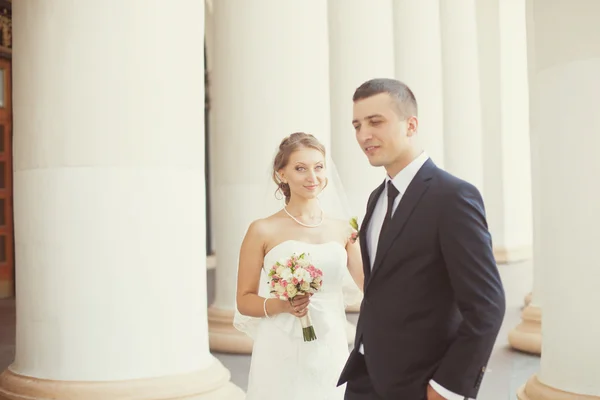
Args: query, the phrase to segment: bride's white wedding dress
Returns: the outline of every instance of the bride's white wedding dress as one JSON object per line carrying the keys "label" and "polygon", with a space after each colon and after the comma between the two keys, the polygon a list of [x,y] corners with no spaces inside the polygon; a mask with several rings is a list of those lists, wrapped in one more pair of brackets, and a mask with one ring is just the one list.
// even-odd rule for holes
{"label": "bride's white wedding dress", "polygon": [[345,387],[336,385],[349,353],[346,331],[346,319],[345,310],[346,304],[359,300],[358,288],[352,292],[354,298],[345,300],[343,288],[348,286],[350,277],[347,267],[347,254],[345,248],[338,242],[333,241],[319,244],[314,244],[292,240],[287,240],[277,245],[265,255],[259,295],[269,298],[265,273],[277,260],[288,257],[294,253],[309,253],[314,265],[323,271],[323,283],[321,291],[312,296],[309,311],[317,339],[311,342],[304,342],[299,318],[287,313],[268,318],[250,318],[237,316],[235,326],[253,337],[254,341],[246,400],[266,400],[280,398],[287,400],[301,399],[318,400],[341,400],[344,396]]}

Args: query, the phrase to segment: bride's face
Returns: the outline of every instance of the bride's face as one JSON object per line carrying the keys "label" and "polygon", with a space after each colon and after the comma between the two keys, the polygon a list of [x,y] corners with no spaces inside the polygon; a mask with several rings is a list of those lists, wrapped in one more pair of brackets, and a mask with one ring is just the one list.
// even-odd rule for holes
{"label": "bride's face", "polygon": [[318,150],[311,148],[302,148],[291,153],[287,164],[279,173],[282,179],[289,184],[291,195],[309,199],[316,198],[324,187],[326,183],[325,162],[323,154]]}

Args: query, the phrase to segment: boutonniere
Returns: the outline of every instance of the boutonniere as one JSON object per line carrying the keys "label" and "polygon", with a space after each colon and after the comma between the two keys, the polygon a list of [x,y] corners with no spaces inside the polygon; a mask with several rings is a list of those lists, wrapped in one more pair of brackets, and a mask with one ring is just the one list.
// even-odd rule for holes
{"label": "boutonniere", "polygon": [[357,217],[352,217],[350,220],[350,226],[352,227],[353,231],[350,237],[351,242],[354,243],[355,243],[359,236],[359,227],[357,219]]}

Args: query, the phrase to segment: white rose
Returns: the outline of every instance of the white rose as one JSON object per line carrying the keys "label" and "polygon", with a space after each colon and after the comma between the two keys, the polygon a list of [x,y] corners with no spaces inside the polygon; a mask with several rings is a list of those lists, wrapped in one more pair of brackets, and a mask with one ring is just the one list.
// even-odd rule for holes
{"label": "white rose", "polygon": [[278,276],[282,276],[281,275],[287,268],[283,266],[279,266],[276,271],[276,273]]}
{"label": "white rose", "polygon": [[276,285],[275,289],[277,294],[278,295],[280,296],[284,294],[285,290],[285,288],[284,287],[280,285]]}
{"label": "white rose", "polygon": [[291,270],[286,268],[279,274],[280,278],[287,281],[290,281],[294,275],[292,274]]}
{"label": "white rose", "polygon": [[308,292],[310,289],[310,283],[308,281],[304,281],[301,285],[301,290],[304,292]]}
{"label": "white rose", "polygon": [[287,266],[288,262],[288,258],[282,258],[277,261],[280,265],[285,266]]}
{"label": "white rose", "polygon": [[300,281],[311,281],[311,277],[309,272],[307,270],[303,269],[297,269],[294,273],[294,277]]}
{"label": "white rose", "polygon": [[309,260],[303,259],[299,259],[297,263],[299,267],[306,268],[311,264]]}
{"label": "white rose", "polygon": [[288,284],[286,289],[289,297],[292,298],[298,293],[297,288],[292,284]]}

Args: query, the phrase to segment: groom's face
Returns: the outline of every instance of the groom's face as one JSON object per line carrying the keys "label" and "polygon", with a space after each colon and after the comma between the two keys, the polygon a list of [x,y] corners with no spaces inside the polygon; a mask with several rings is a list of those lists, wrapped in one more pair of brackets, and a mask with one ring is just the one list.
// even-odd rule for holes
{"label": "groom's face", "polygon": [[407,129],[407,121],[400,118],[396,102],[386,93],[381,93],[355,102],[353,108],[353,125],[355,129],[357,140],[372,166],[386,166],[394,164],[407,150],[410,145]]}

